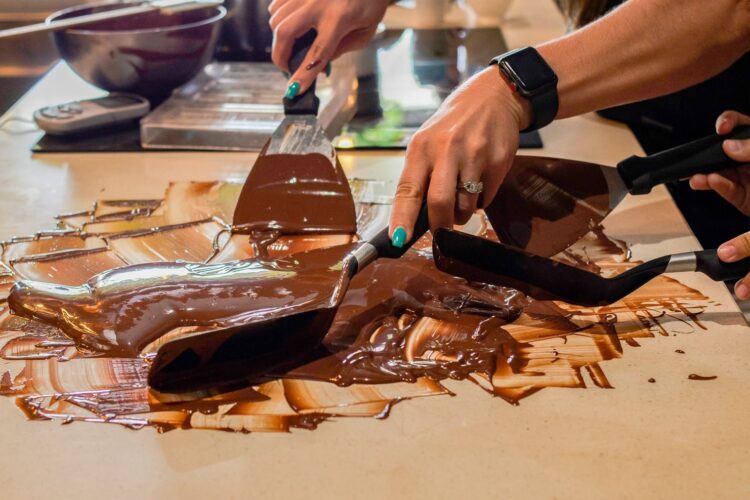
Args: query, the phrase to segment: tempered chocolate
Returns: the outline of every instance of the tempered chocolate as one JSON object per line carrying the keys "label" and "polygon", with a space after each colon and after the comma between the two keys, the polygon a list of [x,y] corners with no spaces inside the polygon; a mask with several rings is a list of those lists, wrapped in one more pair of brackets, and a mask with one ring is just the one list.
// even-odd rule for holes
{"label": "tempered chocolate", "polygon": [[[320,357],[267,375],[280,378],[246,390],[203,399],[155,394],[146,387],[145,374],[154,350],[170,339],[190,340],[190,335],[251,318],[261,309],[239,291],[253,272],[263,275],[269,314],[305,303],[315,304],[323,285],[310,279],[308,303],[298,288],[290,299],[287,288],[272,286],[291,272],[300,283],[310,255],[327,255],[340,266],[341,256],[356,245],[351,233],[288,235],[256,228],[250,235],[230,234],[220,240],[214,264],[154,263],[108,271],[111,282],[94,280],[94,286],[59,287],[75,297],[55,296],[54,285],[33,285],[31,297],[42,306],[37,310],[21,300],[13,306],[32,318],[0,315],[0,393],[15,397],[28,418],[113,423],[134,428],[152,426],[160,430],[196,428],[249,432],[312,429],[333,417],[386,417],[395,403],[411,398],[450,394],[439,382],[446,378],[466,379],[513,404],[547,387],[584,388],[590,379],[597,387],[612,388],[600,363],[624,356],[624,344],[636,347],[641,339],[672,334],[667,317],[682,318],[681,333],[687,325],[701,329],[698,318],[709,299],[670,278],[661,277],[620,303],[601,308],[583,308],[571,304],[531,302],[516,291],[467,282],[435,270],[427,237],[400,261],[379,260],[354,278],[328,333]],[[215,217],[226,226],[227,201],[239,191],[218,183],[172,184],[167,205],[156,205],[157,214],[169,215],[175,206],[193,207],[194,221]],[[632,267],[626,246],[597,231],[557,258],[610,276]],[[382,227],[383,205],[360,203],[357,219]],[[173,301],[158,307],[140,287],[153,286],[153,297],[171,297]],[[134,330],[127,319],[141,315],[152,328]],[[20,252],[16,257],[36,267],[46,261]],[[160,255],[165,242],[157,237],[151,255]],[[492,238],[492,231],[481,220],[477,232]],[[126,235],[106,238],[131,247]],[[168,277],[161,284],[149,271]],[[166,334],[147,346],[141,344],[159,336],[158,330]],[[205,283],[216,293],[208,298]],[[322,273],[325,280],[335,266]]]}

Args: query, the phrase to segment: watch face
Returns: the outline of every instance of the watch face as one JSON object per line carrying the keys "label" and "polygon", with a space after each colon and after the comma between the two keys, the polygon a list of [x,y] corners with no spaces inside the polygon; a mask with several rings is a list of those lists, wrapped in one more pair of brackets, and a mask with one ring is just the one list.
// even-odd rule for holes
{"label": "watch face", "polygon": [[502,66],[523,93],[535,93],[543,88],[548,87],[557,83],[557,76],[535,49],[527,48],[508,55],[502,61]]}

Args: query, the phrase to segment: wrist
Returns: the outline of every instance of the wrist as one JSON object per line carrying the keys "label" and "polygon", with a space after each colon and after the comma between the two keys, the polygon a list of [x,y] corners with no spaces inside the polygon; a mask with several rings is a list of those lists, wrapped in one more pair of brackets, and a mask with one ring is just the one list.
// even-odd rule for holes
{"label": "wrist", "polygon": [[513,84],[494,67],[488,67],[476,76],[481,83],[482,87],[481,91],[483,95],[487,96],[491,105],[503,107],[510,112],[518,128],[519,132],[527,128],[531,123],[533,119],[533,110],[529,101],[525,98],[513,90]]}
{"label": "wrist", "polygon": [[[529,127],[533,120],[533,108],[529,100],[518,93],[514,83],[503,73],[499,72],[495,69],[495,74],[499,73],[499,81],[500,85],[509,96],[509,101],[513,112],[519,127],[519,131],[523,131]],[[492,70],[495,68],[488,68]]]}

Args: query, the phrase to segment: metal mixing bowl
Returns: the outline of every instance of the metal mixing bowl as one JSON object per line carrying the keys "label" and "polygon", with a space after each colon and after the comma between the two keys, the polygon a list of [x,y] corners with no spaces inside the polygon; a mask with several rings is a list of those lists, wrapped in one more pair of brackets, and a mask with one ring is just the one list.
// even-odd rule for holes
{"label": "metal mixing bowl", "polygon": [[[187,82],[201,70],[213,57],[222,21],[227,11],[222,7],[208,7],[203,9],[171,13],[156,11],[144,14],[95,23],[82,27],[53,33],[52,37],[61,56],[83,79],[105,90],[132,92],[156,101],[164,98],[175,88]],[[124,4],[133,2],[120,2],[72,7],[52,14],[47,20],[55,20],[120,8]]]}

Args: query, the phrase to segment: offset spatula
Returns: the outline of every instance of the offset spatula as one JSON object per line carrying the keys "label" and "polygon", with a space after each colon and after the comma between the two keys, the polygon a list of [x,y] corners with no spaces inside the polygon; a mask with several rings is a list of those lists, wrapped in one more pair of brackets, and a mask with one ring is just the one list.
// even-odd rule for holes
{"label": "offset spatula", "polygon": [[[284,98],[285,117],[263,148],[244,184],[234,215],[233,223],[241,231],[244,226],[249,230],[260,228],[280,229],[286,234],[317,233],[356,233],[355,206],[347,179],[338,161],[335,149],[316,119],[319,105],[314,83],[307,92],[292,99]],[[296,71],[302,63],[316,36],[314,29],[295,42],[289,66],[292,72]]]}
{"label": "offset spatula", "polygon": [[[386,227],[369,241],[360,241],[342,260],[330,269],[336,271],[339,277],[331,287],[330,294],[324,301],[318,300],[308,307],[302,307],[295,310],[281,309],[270,319],[238,327],[213,331],[168,342],[160,348],[150,368],[148,383],[159,399],[166,402],[205,397],[260,383],[269,377],[282,375],[287,371],[325,355],[327,351],[321,344],[331,325],[352,278],[375,260],[381,258],[399,259],[428,229],[427,210],[423,203],[410,243],[401,248],[393,247]],[[300,277],[292,275],[278,280],[277,287],[289,287],[289,282]],[[305,254],[296,254],[297,260],[306,260]],[[329,252],[336,249],[321,249],[309,252]]]}
{"label": "offset spatula", "polygon": [[649,193],[654,186],[683,179],[699,173],[708,174],[741,165],[726,156],[721,146],[725,139],[750,139],[750,126],[736,128],[729,136],[711,136],[647,157],[631,157],[619,163],[616,168],[570,160],[528,156],[518,156],[494,200],[485,210],[494,229],[501,241],[538,255],[552,256],[567,248],[582,237],[603,220],[623,199],[628,193],[636,195]]}
{"label": "offset spatula", "polygon": [[558,300],[577,305],[588,306],[602,306],[618,301],[660,274],[678,272],[701,272],[715,281],[729,281],[744,277],[750,270],[750,258],[729,265],[720,261],[715,250],[683,253],[661,257],[644,263],[613,278],[604,278],[596,274],[586,271],[500,243],[448,229],[439,229],[433,237],[433,254],[437,267],[442,271],[471,280],[515,288],[538,300]]}

